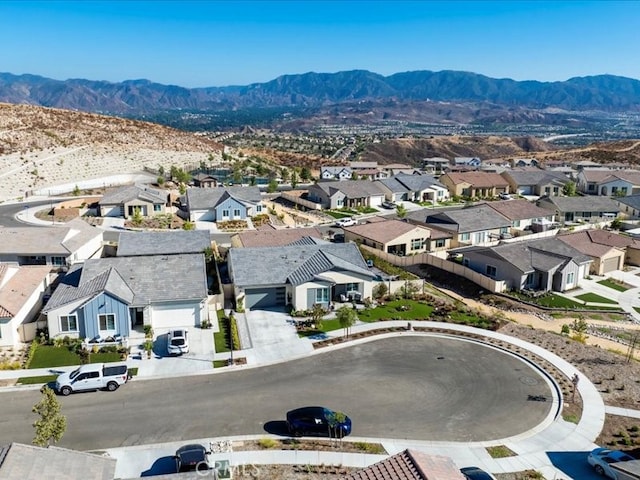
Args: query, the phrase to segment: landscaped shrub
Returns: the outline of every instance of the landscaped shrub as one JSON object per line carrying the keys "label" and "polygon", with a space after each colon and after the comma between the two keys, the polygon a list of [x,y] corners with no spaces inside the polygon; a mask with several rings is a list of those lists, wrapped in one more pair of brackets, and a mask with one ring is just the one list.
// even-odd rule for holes
{"label": "landscaped shrub", "polygon": [[233,350],[240,350],[241,348],[240,340],[236,321],[235,317],[232,313],[228,318],[230,335],[231,336],[230,340]]}

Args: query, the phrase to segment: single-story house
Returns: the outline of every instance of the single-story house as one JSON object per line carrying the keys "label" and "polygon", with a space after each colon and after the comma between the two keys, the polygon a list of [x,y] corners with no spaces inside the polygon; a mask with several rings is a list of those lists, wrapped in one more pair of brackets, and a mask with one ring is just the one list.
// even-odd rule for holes
{"label": "single-story house", "polygon": [[509,193],[509,184],[502,176],[496,173],[478,172],[455,172],[443,174],[439,179],[440,183],[447,187],[452,197],[453,196],[472,198],[492,198],[496,197],[501,193]]}
{"label": "single-story house", "polygon": [[558,239],[571,246],[585,255],[589,256],[592,260],[589,273],[597,275],[603,275],[613,271],[622,269],[625,261],[625,252],[623,249],[593,241],[589,231],[579,231],[579,232],[557,235]]}
{"label": "single-story house", "polygon": [[131,185],[118,188],[106,193],[98,203],[98,215],[104,217],[122,217],[127,219],[134,215],[137,210],[142,216],[146,217],[165,213],[168,200],[168,196],[167,192],[140,185]]}
{"label": "single-story house", "polygon": [[640,193],[640,171],[634,170],[582,170],[577,175],[577,184],[578,190],[587,194],[607,196],[623,197]]}
{"label": "single-story house", "polygon": [[353,178],[362,180],[366,179],[372,181],[387,178],[392,174],[384,170],[380,169],[361,169],[359,170],[354,170],[354,174]]}
{"label": "single-story house", "polygon": [[191,222],[199,221],[218,222],[230,220],[243,220],[262,213],[264,208],[261,193],[258,186],[232,186],[201,189],[202,188],[190,188],[186,190],[185,201],[189,218]]}
{"label": "single-story house", "polygon": [[193,176],[193,183],[195,187],[204,188],[210,188],[217,187],[220,182],[217,178],[209,174],[201,172]]}
{"label": "single-story house", "polygon": [[503,172],[501,175],[509,183],[509,191],[519,195],[536,196],[557,196],[562,195],[564,185],[568,183],[570,179],[562,173],[534,168],[535,169],[522,169],[515,169]]}
{"label": "single-story house", "polygon": [[38,480],[45,479],[58,480],[76,478],[83,478],[95,480],[114,480],[116,473],[116,459],[100,454],[96,454],[62,448],[51,445],[46,448],[14,442],[8,445],[0,447],[0,479]]}
{"label": "single-story house", "polygon": [[606,197],[590,196],[558,197],[550,197],[542,196],[536,203],[537,206],[552,211],[555,215],[555,220],[560,223],[585,222],[596,222],[609,221],[615,219],[621,211],[618,205],[614,200]]}
{"label": "single-story house", "polygon": [[320,166],[320,180],[350,180],[352,177],[352,171],[350,167],[342,166]]}
{"label": "single-story house", "polygon": [[414,449],[407,449],[369,466],[351,473],[344,477],[344,480],[385,480],[389,479],[398,480],[463,480],[467,478],[456,465],[451,458],[439,455],[431,455]]}
{"label": "single-story house", "polygon": [[345,237],[345,242],[353,241],[389,253],[399,255],[407,255],[445,250],[449,248],[452,235],[443,231],[393,219],[389,220],[378,217],[369,218],[365,223],[349,227],[344,227]]}
{"label": "single-story house", "polygon": [[378,163],[374,161],[350,161],[349,164],[352,171],[358,171],[367,170],[378,169]]}
{"label": "single-story house", "polygon": [[234,288],[236,303],[248,309],[258,309],[290,306],[296,310],[307,310],[318,304],[328,308],[332,301],[351,296],[366,298],[372,296],[373,281],[375,276],[369,269],[356,244],[352,243],[343,243],[337,244],[325,242],[319,243],[278,247],[248,248],[230,248],[228,258],[228,270]]}
{"label": "single-story house", "polygon": [[539,240],[505,243],[489,247],[468,247],[456,250],[463,258],[463,264],[473,270],[496,280],[504,281],[507,287],[512,290],[558,291],[562,292],[579,287],[581,279],[588,275],[592,259],[567,244],[554,237]]}
{"label": "single-story house", "polygon": [[212,247],[210,232],[207,230],[174,230],[172,231],[159,231],[125,232],[120,233],[117,246],[117,256],[173,255],[179,254],[202,253],[206,250]]}
{"label": "single-story house", "polygon": [[[623,263],[637,266],[640,265],[640,240],[626,235],[622,235],[616,232],[600,229],[590,229],[564,235],[557,237],[579,249],[579,245],[584,244],[591,244],[614,248],[621,250],[625,253],[623,259]],[[615,269],[622,269],[622,263],[614,264],[613,259],[606,264],[600,269],[602,274]],[[579,242],[574,245],[574,241]]]}
{"label": "single-story house", "polygon": [[456,247],[463,245],[476,245],[498,240],[503,236],[508,233],[511,226],[511,221],[487,205],[483,204],[466,208],[437,213],[433,213],[433,210],[424,210],[409,212],[406,217],[409,222],[423,224],[432,229],[440,230],[452,235],[451,246]]}
{"label": "single-story house", "polygon": [[21,266],[6,263],[0,265],[0,346],[16,346],[20,343],[33,339],[35,329],[28,333],[24,331],[25,325],[36,320],[42,307],[44,295],[48,290],[50,283],[50,268],[46,266]]}
{"label": "single-story house", "polygon": [[429,174],[398,174],[387,179],[379,180],[379,182],[385,191],[385,197],[392,201],[400,201],[405,200],[410,201],[435,203],[447,200],[449,197],[449,193],[446,187]]}
{"label": "single-story house", "polygon": [[617,197],[614,199],[619,207],[621,212],[625,217],[630,218],[640,218],[640,194],[623,197]]}
{"label": "single-story house", "polygon": [[297,228],[290,228],[278,229],[270,226],[266,229],[245,231],[231,236],[231,246],[239,248],[246,247],[269,247],[286,246],[305,238],[310,238],[322,240],[324,236],[322,232],[315,227]]}
{"label": "single-story house", "polygon": [[46,265],[54,267],[64,267],[90,258],[99,257],[102,251],[103,230],[90,225],[83,220],[78,218],[59,226],[33,227],[35,226],[13,228],[9,227],[0,228],[0,262],[13,262],[22,265]]}
{"label": "single-story house", "polygon": [[126,257],[114,257],[88,260],[70,271],[54,291],[43,312],[47,317],[50,338],[64,335],[88,339],[118,335],[128,337],[133,329],[141,329],[143,325],[150,325],[156,332],[178,326],[199,326],[202,320],[208,320],[207,289],[207,278],[204,254],[157,255]]}
{"label": "single-story house", "polygon": [[385,198],[385,191],[381,185],[377,182],[372,182],[368,180],[354,180],[348,181],[319,182],[309,187],[307,198],[308,200],[321,205],[325,209],[368,207],[373,207],[380,206]]}
{"label": "single-story house", "polygon": [[497,212],[511,221],[511,229],[517,231],[521,231],[530,229],[532,224],[548,221],[552,221],[554,216],[550,211],[539,207],[532,203],[524,199],[515,199],[513,200],[487,202],[486,204]]}

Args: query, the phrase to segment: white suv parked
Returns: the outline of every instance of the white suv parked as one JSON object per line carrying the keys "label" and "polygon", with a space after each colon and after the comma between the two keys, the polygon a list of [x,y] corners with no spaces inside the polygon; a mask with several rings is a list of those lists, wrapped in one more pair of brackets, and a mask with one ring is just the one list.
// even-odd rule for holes
{"label": "white suv parked", "polygon": [[167,339],[167,350],[169,355],[180,355],[189,352],[188,333],[187,329],[173,329],[168,332]]}
{"label": "white suv parked", "polygon": [[350,217],[346,217],[338,220],[335,222],[335,226],[338,227],[348,227],[352,226],[357,225],[357,221],[354,219]]}

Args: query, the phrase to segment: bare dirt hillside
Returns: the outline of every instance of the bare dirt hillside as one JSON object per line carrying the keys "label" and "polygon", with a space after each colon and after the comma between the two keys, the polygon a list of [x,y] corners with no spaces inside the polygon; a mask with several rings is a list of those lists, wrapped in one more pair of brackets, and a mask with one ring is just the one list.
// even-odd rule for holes
{"label": "bare dirt hillside", "polygon": [[100,115],[26,105],[0,104],[0,201],[24,196],[25,192],[95,178],[118,174],[140,172],[146,167],[156,168],[161,165],[168,171],[172,165],[180,167],[190,164],[198,164],[202,161],[209,163],[219,161],[223,147],[219,143],[192,134],[150,123]]}

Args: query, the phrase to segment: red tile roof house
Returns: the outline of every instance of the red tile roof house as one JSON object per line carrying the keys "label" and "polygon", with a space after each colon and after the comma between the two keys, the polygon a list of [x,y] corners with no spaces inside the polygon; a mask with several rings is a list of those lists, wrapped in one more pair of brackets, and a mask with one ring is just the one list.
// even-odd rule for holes
{"label": "red tile roof house", "polygon": [[594,259],[591,270],[593,274],[601,275],[614,270],[622,269],[625,262],[632,265],[640,265],[640,241],[629,237],[605,230],[595,229],[560,235],[557,238],[572,246],[578,250]]}
{"label": "red tile roof house", "polygon": [[459,173],[448,173],[440,177],[439,181],[449,189],[451,196],[471,198],[495,198],[501,193],[509,193],[509,184],[502,176],[496,173],[476,172],[463,172]]}
{"label": "red tile roof house", "polygon": [[466,480],[464,476],[449,457],[431,455],[412,449],[408,449],[370,466],[347,475],[344,480]]}

